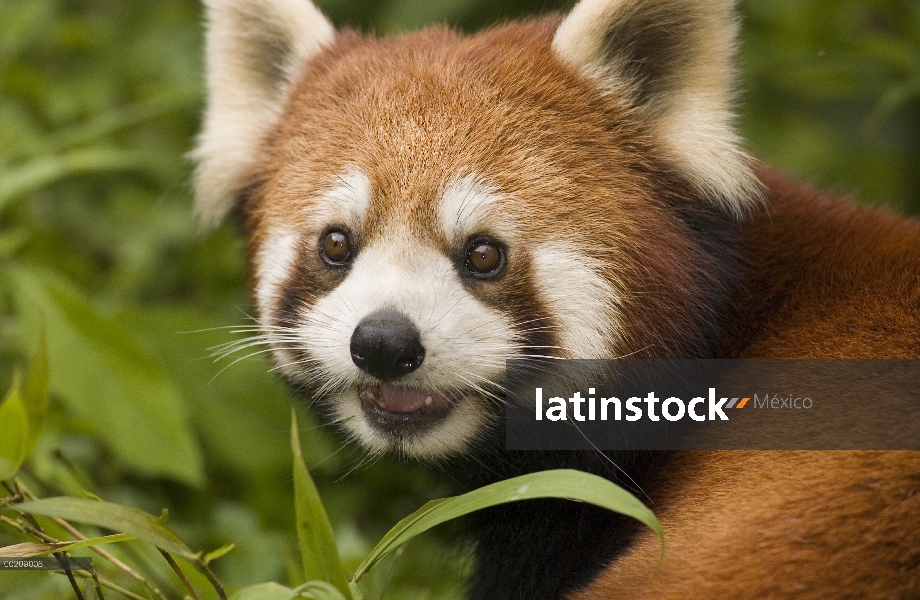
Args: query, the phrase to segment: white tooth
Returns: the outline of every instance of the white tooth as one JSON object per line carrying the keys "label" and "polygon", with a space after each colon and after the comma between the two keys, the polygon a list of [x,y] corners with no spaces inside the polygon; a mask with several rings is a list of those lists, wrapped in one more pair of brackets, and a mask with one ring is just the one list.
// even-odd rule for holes
{"label": "white tooth", "polygon": [[432,395],[431,397],[430,395],[426,397],[425,402],[426,405],[431,405],[432,403]]}
{"label": "white tooth", "polygon": [[382,399],[378,399],[377,402],[381,407],[387,407],[387,405],[386,401],[381,398]]}

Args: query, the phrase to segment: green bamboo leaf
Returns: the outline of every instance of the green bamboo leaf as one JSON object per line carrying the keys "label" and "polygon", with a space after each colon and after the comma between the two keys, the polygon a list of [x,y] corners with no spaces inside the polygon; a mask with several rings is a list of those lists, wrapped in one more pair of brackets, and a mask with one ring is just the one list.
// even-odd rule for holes
{"label": "green bamboo leaf", "polygon": [[23,228],[10,231],[6,231],[0,234],[0,259],[4,259],[12,256],[18,252],[30,239],[30,232]]}
{"label": "green bamboo leaf", "polygon": [[194,104],[197,98],[186,91],[174,91],[130,105],[115,107],[94,116],[88,121],[79,123],[54,133],[48,141],[50,146],[57,149],[62,149],[95,142],[117,132],[178,111]]}
{"label": "green bamboo leaf", "polygon": [[240,589],[230,596],[230,600],[296,600],[298,593],[292,589],[276,583],[270,582],[255,585]]}
{"label": "green bamboo leaf", "polygon": [[0,405],[0,480],[11,479],[17,473],[25,455],[25,444],[28,437],[28,416],[19,389],[18,377],[9,392]]}
{"label": "green bamboo leaf", "polygon": [[64,402],[83,426],[89,428],[107,444],[118,458],[145,474],[170,477],[197,486],[203,479],[202,456],[192,432],[185,405],[175,383],[155,360],[147,354],[111,320],[100,314],[80,292],[58,275],[39,268],[10,265],[3,272],[10,284],[10,288],[26,339],[38,340],[43,333],[46,341],[51,391]]}
{"label": "green bamboo leaf", "polygon": [[3,510],[11,510],[36,515],[61,518],[124,533],[151,544],[159,548],[191,560],[194,555],[181,539],[158,518],[140,509],[117,504],[73,497],[53,497],[8,506]]}
{"label": "green bamboo leaf", "polygon": [[22,396],[28,419],[28,434],[25,442],[24,457],[28,458],[37,444],[43,432],[50,404],[50,388],[47,351],[44,335],[41,335],[38,348],[22,386]]}
{"label": "green bamboo leaf", "polygon": [[43,554],[49,554],[55,551],[62,550],[70,551],[86,547],[125,542],[137,540],[134,536],[127,534],[114,534],[112,535],[103,536],[82,540],[63,542],[55,545],[55,549],[40,553]]}
{"label": "green bamboo leaf", "polygon": [[60,155],[37,158],[19,167],[0,172],[0,210],[9,202],[66,178],[81,174],[120,171],[142,171],[156,173],[162,170],[161,158],[145,152],[103,148],[81,148],[66,152]]}
{"label": "green bamboo leaf", "polygon": [[136,540],[133,536],[125,534],[116,534],[80,540],[51,543],[24,543],[0,547],[0,557],[23,557],[40,556],[64,550],[69,551],[86,547]]}
{"label": "green bamboo leaf", "polygon": [[85,580],[84,589],[84,596],[86,600],[101,600],[100,587],[93,578],[89,578]]}
{"label": "green bamboo leaf", "polygon": [[219,558],[225,555],[231,551],[236,547],[236,543],[229,543],[219,548],[204,555],[203,560],[204,564],[209,564],[210,562]]}
{"label": "green bamboo leaf", "polygon": [[304,463],[298,431],[296,413],[292,406],[291,442],[294,462],[293,470],[295,494],[295,510],[298,536],[304,570],[307,580],[321,580],[331,584],[346,597],[350,596],[348,584],[329,521],[316,487]]}
{"label": "green bamboo leaf", "polygon": [[634,496],[616,484],[595,475],[575,470],[564,469],[538,472],[498,482],[458,496],[430,501],[417,511],[402,520],[387,533],[357,569],[352,581],[357,582],[362,575],[388,554],[421,533],[439,524],[485,508],[511,502],[540,498],[558,498],[589,503],[636,519],[652,529],[664,543],[663,530],[655,515]]}
{"label": "green bamboo leaf", "polygon": [[356,582],[352,581],[348,583],[351,592],[351,596],[352,600],[363,600],[363,594],[360,589]]}
{"label": "green bamboo leaf", "polygon": [[297,587],[294,591],[297,595],[296,598],[304,598],[310,600],[348,600],[346,595],[343,595],[341,591],[331,584],[325,581],[309,581]]}
{"label": "green bamboo leaf", "polygon": [[101,501],[105,501],[101,497],[96,494],[92,492],[87,490],[81,489],[80,492],[82,496],[92,500]]}

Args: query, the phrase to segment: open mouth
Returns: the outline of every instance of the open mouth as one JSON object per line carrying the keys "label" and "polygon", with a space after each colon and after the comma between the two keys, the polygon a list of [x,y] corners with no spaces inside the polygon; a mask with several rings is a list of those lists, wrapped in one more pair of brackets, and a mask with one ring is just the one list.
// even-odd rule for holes
{"label": "open mouth", "polygon": [[440,392],[435,392],[398,385],[386,382],[382,382],[362,389],[359,394],[364,412],[373,418],[377,424],[390,427],[403,423],[420,423],[440,420],[448,414],[456,402],[456,397]]}

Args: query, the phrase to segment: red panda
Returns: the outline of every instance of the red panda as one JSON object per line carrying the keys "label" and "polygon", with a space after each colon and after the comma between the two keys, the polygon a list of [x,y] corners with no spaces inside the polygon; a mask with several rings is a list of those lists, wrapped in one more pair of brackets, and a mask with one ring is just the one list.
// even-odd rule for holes
{"label": "red panda", "polygon": [[920,598],[920,452],[694,452],[602,454],[505,452],[501,428],[501,388],[506,358],[537,356],[572,358],[920,358],[920,223],[814,192],[764,167],[745,153],[733,126],[734,58],[737,25],[731,0],[581,0],[569,15],[509,24],[466,37],[441,26],[386,39],[335,29],[308,0],[206,0],[208,105],[195,156],[197,211],[208,225],[236,214],[247,236],[254,305],[280,371],[310,402],[316,412],[373,453],[441,463],[469,487],[546,467],[577,467],[619,481],[624,472],[647,492],[666,531],[667,554],[658,569],[655,536],[625,518],[563,501],[530,501],[491,509],[474,518],[477,560],[469,591],[472,599],[563,598]]}

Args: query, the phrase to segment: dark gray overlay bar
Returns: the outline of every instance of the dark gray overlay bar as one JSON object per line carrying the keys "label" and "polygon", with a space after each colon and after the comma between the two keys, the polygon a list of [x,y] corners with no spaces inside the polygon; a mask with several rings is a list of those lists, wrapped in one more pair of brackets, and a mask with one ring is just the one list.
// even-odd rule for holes
{"label": "dark gray overlay bar", "polygon": [[631,360],[601,361],[530,359],[507,361],[508,402],[506,411],[507,447],[511,450],[588,450],[851,449],[920,449],[920,360]]}

